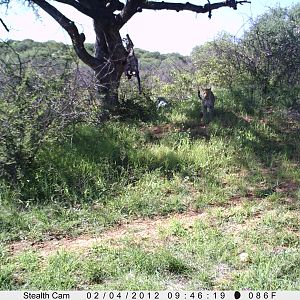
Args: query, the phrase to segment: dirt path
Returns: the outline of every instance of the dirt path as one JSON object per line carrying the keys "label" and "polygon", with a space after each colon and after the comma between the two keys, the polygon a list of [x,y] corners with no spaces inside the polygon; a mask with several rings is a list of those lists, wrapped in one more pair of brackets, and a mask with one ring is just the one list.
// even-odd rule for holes
{"label": "dirt path", "polygon": [[9,245],[10,250],[13,254],[17,254],[25,250],[31,250],[38,251],[43,256],[47,256],[63,249],[70,251],[80,251],[87,250],[96,244],[105,242],[117,245],[120,240],[126,237],[134,237],[135,241],[145,240],[149,240],[153,243],[160,244],[159,231],[168,227],[171,223],[176,220],[182,223],[187,228],[193,225],[196,220],[202,218],[204,214],[191,211],[180,214],[174,214],[165,218],[160,217],[143,219],[137,219],[129,223],[118,225],[110,229],[98,236],[83,235],[76,238],[64,238],[57,240],[53,240],[41,242],[36,242],[25,241],[15,242]]}
{"label": "dirt path", "polygon": [[[41,242],[24,241],[14,242],[9,245],[9,248],[12,254],[17,254],[25,250],[31,250],[38,251],[43,257],[64,249],[70,251],[87,251],[95,244],[104,242],[114,246],[121,246],[122,240],[127,237],[132,238],[138,242],[151,242],[152,245],[159,245],[164,242],[162,237],[159,233],[170,226],[171,222],[178,221],[187,229],[192,226],[196,220],[205,218],[209,215],[205,212],[188,211],[180,214],[178,213],[167,216],[159,216],[152,218],[142,218],[131,221],[127,223],[120,224],[108,229],[98,236],[84,235],[74,238],[69,237]],[[287,202],[294,201],[291,197],[288,196],[290,192],[296,191],[300,186],[294,182],[284,182],[275,187],[275,191],[284,194]],[[239,197],[232,197],[229,206],[237,206],[242,205],[243,200]],[[248,200],[254,201],[254,195],[249,192],[246,196],[247,201]],[[260,216],[257,216],[253,222],[256,223]],[[235,223],[234,229],[236,232],[237,228]],[[228,226],[227,231],[230,230],[230,226]]]}

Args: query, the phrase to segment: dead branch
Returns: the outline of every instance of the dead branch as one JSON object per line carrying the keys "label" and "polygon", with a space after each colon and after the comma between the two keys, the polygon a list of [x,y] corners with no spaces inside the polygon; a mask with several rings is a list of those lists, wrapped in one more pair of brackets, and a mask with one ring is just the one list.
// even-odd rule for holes
{"label": "dead branch", "polygon": [[162,1],[163,2],[156,2],[150,1],[146,2],[141,5],[141,8],[145,9],[160,10],[166,9],[167,10],[174,10],[178,12],[183,10],[187,10],[192,11],[198,13],[205,13],[223,7],[227,7],[225,6],[235,9],[237,9],[237,4],[250,3],[250,1],[240,1],[229,0],[225,1],[216,3],[212,3],[212,4],[209,2],[203,6],[195,5],[188,2],[184,3],[170,3]]}
{"label": "dead branch", "polygon": [[3,26],[6,30],[8,33],[9,31],[9,29],[8,28],[2,19],[0,17],[0,21]]}

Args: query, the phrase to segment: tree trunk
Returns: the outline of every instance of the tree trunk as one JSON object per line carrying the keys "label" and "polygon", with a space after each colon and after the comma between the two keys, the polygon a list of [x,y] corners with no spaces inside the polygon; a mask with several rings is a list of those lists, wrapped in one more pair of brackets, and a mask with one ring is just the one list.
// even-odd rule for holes
{"label": "tree trunk", "polygon": [[118,108],[119,103],[118,100],[118,90],[121,76],[122,76],[128,53],[123,45],[119,30],[117,27],[112,25],[104,26],[102,22],[94,21],[94,29],[96,34],[95,51],[95,56],[99,63],[94,69],[97,84],[97,88],[102,107],[106,111],[113,114]]}

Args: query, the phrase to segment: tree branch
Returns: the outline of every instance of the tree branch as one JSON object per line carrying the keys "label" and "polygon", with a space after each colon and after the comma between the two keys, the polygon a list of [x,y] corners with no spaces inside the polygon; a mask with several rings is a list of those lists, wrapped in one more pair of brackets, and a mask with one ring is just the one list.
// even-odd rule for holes
{"label": "tree branch", "polygon": [[123,9],[126,6],[123,3],[118,0],[108,0],[106,6],[109,9],[113,11],[119,10],[119,11]]}
{"label": "tree branch", "polygon": [[198,13],[205,13],[223,7],[230,7],[234,9],[237,9],[237,4],[250,3],[250,1],[240,1],[229,0],[225,1],[216,3],[208,3],[203,6],[195,5],[188,2],[184,3],[170,3],[162,1],[163,2],[154,2],[152,1],[144,2],[141,6],[142,9],[163,10],[163,9],[170,10],[174,10],[178,12],[183,10],[187,10],[192,11]]}
{"label": "tree branch", "polygon": [[250,1],[244,0],[242,1],[228,0],[221,2],[211,4],[209,0],[204,6],[195,5],[188,2],[184,3],[172,3],[161,1],[163,2],[156,2],[144,0],[127,0],[126,4],[121,13],[116,16],[120,28],[137,12],[141,12],[142,9],[161,10],[165,9],[168,10],[174,10],[178,12],[184,10],[193,11],[197,13],[204,13],[208,12],[211,18],[211,11],[223,7],[230,7],[236,10],[237,8],[237,4],[250,3]]}
{"label": "tree branch", "polygon": [[121,10],[124,8],[124,4],[118,0],[109,0],[105,1],[91,0],[55,0],[55,1],[72,6],[73,7],[84,14],[94,19],[98,18],[98,19],[106,16],[117,10]]}
{"label": "tree branch", "polygon": [[99,65],[99,61],[94,57],[87,52],[84,46],[85,36],[83,33],[79,34],[78,30],[73,21],[70,20],[66,17],[59,11],[53,6],[44,0],[31,0],[46,12],[58,22],[67,32],[71,38],[73,46],[77,55],[83,62],[89,66],[94,69]]}
{"label": "tree branch", "polygon": [[0,17],[0,21],[5,29],[6,29],[7,32],[9,32],[9,29],[8,28],[2,19]]}
{"label": "tree branch", "polygon": [[138,13],[139,9],[143,3],[147,1],[148,0],[127,0],[125,5],[120,14],[119,13],[116,17],[120,29],[137,11]]}
{"label": "tree branch", "polygon": [[56,0],[54,1],[69,5],[73,7],[82,13],[94,19],[95,15],[94,11],[85,6],[78,2],[74,0]]}

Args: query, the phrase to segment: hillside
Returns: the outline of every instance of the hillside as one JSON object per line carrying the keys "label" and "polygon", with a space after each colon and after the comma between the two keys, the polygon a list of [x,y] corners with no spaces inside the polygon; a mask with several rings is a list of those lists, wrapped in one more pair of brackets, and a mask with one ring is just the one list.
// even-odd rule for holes
{"label": "hillside", "polygon": [[[5,59],[7,56],[12,57],[11,50],[14,49],[15,53],[19,55],[21,59],[25,62],[39,63],[42,62],[44,63],[55,60],[58,65],[62,63],[63,59],[67,58],[71,59],[75,62],[77,59],[72,46],[52,41],[41,43],[28,39],[21,41],[16,41],[10,40],[5,43],[0,43],[0,47],[1,51],[0,56]],[[154,73],[163,78],[167,78],[168,72],[165,71],[172,69],[176,66],[184,65],[189,62],[189,58],[176,53],[166,54],[161,54],[158,52],[151,52],[136,48],[135,53],[139,61],[140,70],[142,74]],[[95,47],[91,44],[86,44],[86,48],[92,55]]]}

